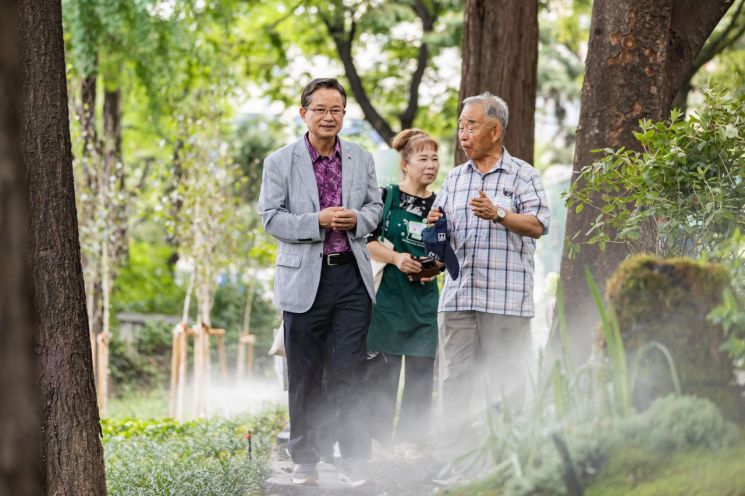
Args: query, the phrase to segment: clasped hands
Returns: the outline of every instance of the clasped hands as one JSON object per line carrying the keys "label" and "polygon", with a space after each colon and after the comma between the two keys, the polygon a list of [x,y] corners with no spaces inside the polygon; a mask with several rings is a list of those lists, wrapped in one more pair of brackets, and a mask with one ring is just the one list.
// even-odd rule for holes
{"label": "clasped hands", "polygon": [[[471,198],[468,203],[475,216],[487,220],[493,220],[497,218],[497,207],[488,197],[483,191],[479,191],[479,196],[475,198]],[[431,225],[444,215],[437,209],[432,209],[427,216],[427,223]]]}
{"label": "clasped hands", "polygon": [[356,224],[356,213],[352,210],[341,207],[328,207],[320,211],[319,216],[319,223],[320,227],[339,231],[347,231],[355,228]]}

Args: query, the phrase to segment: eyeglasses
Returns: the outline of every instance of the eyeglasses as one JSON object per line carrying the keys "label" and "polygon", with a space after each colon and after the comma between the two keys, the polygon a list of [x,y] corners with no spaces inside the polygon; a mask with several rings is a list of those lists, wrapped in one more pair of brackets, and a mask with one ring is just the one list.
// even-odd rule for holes
{"label": "eyeglasses", "polygon": [[474,134],[481,129],[490,125],[490,123],[480,123],[476,124],[470,124],[464,125],[458,124],[458,134]]}
{"label": "eyeglasses", "polygon": [[304,107],[305,109],[313,112],[317,114],[321,117],[325,117],[326,114],[330,114],[333,118],[337,118],[345,113],[345,109],[337,107],[333,107],[328,109],[323,107],[318,107],[314,108],[308,107]]}

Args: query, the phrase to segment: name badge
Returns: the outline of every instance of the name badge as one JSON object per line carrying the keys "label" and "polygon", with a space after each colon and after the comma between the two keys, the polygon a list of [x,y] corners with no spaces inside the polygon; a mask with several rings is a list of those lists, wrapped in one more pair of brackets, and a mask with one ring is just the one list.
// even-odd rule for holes
{"label": "name badge", "polygon": [[512,197],[502,194],[497,194],[489,198],[493,203],[498,206],[508,211],[513,211],[513,201]]}
{"label": "name badge", "polygon": [[426,224],[422,222],[408,221],[408,232],[409,236],[413,239],[422,240],[422,232],[426,225]]}

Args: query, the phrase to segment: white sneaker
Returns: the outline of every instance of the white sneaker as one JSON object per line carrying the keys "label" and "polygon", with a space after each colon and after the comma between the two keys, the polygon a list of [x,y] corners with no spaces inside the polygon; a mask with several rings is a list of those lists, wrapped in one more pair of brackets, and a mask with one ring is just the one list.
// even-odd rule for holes
{"label": "white sneaker", "polygon": [[318,486],[318,473],[315,464],[295,464],[293,468],[292,479],[292,483],[297,485],[314,486]]}
{"label": "white sneaker", "polygon": [[362,461],[358,461],[346,462],[342,461],[342,463],[337,467],[339,476],[339,481],[343,484],[353,487],[357,487],[367,485],[370,481],[367,474],[366,462]]}

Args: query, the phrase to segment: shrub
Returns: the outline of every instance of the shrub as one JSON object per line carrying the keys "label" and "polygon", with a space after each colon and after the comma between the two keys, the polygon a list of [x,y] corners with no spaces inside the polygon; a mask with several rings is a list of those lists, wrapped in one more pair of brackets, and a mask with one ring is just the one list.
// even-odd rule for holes
{"label": "shrub", "polygon": [[[745,97],[707,92],[701,111],[684,119],[678,110],[673,110],[670,121],[656,123],[646,120],[640,122],[641,131],[634,134],[641,146],[641,151],[604,149],[602,158],[583,168],[567,195],[567,206],[576,210],[593,209],[598,215],[588,231],[588,243],[626,242],[631,244],[640,239],[643,230],[652,224],[658,255],[669,257],[686,255],[694,256],[713,251],[723,242],[727,241],[737,228],[745,230],[745,222],[742,207],[745,203]],[[572,237],[580,233],[567,233]]]}
{"label": "shrub", "polygon": [[[149,421],[131,419],[102,421],[108,489],[111,496],[134,496],[158,494],[180,496],[243,496],[260,493],[262,485],[269,473],[268,458],[272,442],[284,422],[284,414],[278,409],[253,418],[211,419],[179,423],[169,419]],[[245,435],[250,429],[254,434],[253,457],[249,460]]]}
{"label": "shrub", "polygon": [[622,427],[622,438],[624,443],[662,454],[667,454],[700,448],[716,450],[734,445],[739,440],[739,431],[735,425],[725,420],[714,404],[705,399],[689,396],[669,396],[655,400],[648,410],[628,420]]}
{"label": "shrub", "polygon": [[115,333],[109,344],[109,365],[113,392],[118,395],[124,392],[132,390],[139,391],[155,389],[165,387],[170,367],[171,337],[170,326],[159,322],[148,322],[142,329],[139,334],[133,350],[129,350],[124,342]]}

